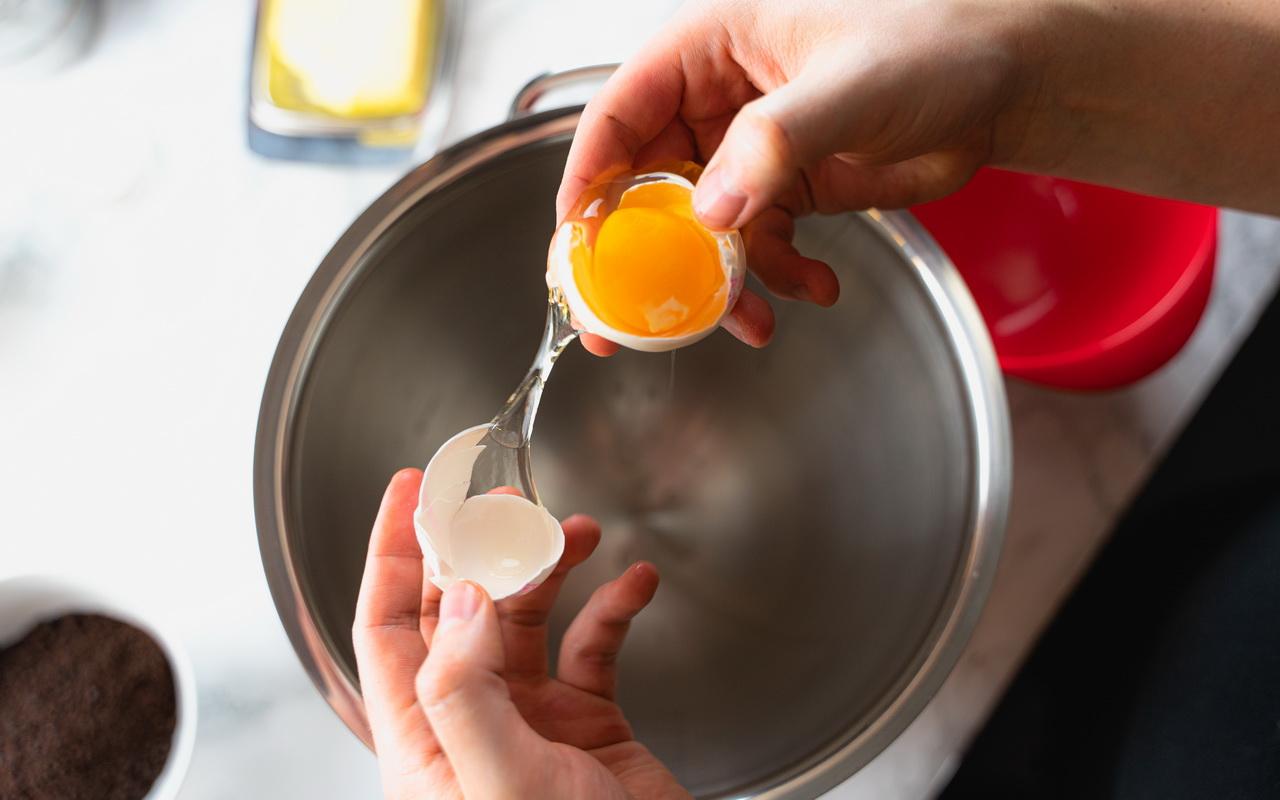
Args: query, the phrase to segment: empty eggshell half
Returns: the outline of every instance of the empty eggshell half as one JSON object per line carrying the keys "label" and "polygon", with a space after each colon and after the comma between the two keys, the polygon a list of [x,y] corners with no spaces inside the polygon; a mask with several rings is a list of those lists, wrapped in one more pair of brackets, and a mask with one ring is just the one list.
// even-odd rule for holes
{"label": "empty eggshell half", "polygon": [[483,586],[494,601],[535,588],[551,574],[564,550],[564,533],[558,521],[545,508],[518,495],[488,494],[467,498],[472,469],[484,447],[480,445],[490,426],[481,424],[458,433],[443,444],[426,466],[413,522],[430,580],[442,590],[458,580],[468,580]]}
{"label": "empty eggshell half", "polygon": [[[554,234],[548,257],[547,283],[551,289],[560,289],[577,324],[582,329],[629,348],[649,352],[664,352],[692,344],[711,334],[737,301],[745,279],[745,257],[742,239],[737,230],[722,232],[706,230],[714,241],[720,266],[724,274],[723,285],[713,300],[717,305],[717,313],[700,329],[673,335],[640,335],[611,326],[595,313],[574,276],[574,253],[593,250],[594,234],[610,211],[601,197],[587,203],[576,219],[572,216],[562,223]],[[634,185],[622,192],[617,202],[622,205],[630,193],[653,183],[668,184],[692,192],[694,184],[685,176],[667,172],[653,172],[633,176]]]}

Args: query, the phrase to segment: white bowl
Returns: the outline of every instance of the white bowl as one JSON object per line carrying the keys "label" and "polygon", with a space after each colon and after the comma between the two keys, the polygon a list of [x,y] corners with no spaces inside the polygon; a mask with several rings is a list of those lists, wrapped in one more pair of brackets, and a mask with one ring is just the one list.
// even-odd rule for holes
{"label": "white bowl", "polygon": [[71,613],[88,613],[99,614],[130,624],[149,634],[160,646],[167,658],[173,675],[176,706],[173,740],[166,763],[146,796],[146,800],[171,800],[176,797],[189,765],[194,744],[197,719],[196,687],[190,662],[174,635],[139,611],[88,589],[75,586],[55,578],[42,576],[22,576],[0,581],[0,649],[13,644],[40,622]]}

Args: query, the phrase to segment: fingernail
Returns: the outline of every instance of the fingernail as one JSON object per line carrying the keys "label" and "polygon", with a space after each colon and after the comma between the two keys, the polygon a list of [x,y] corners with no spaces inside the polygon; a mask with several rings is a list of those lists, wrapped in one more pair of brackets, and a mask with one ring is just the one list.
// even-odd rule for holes
{"label": "fingernail", "polygon": [[724,174],[724,169],[717,169],[702,176],[695,188],[693,199],[693,206],[696,214],[704,224],[711,228],[726,229],[735,227],[739,217],[747,202],[747,198]]}
{"label": "fingernail", "polygon": [[792,296],[799,301],[808,302],[813,302],[813,297],[806,285],[801,284],[792,288]]}
{"label": "fingernail", "polygon": [[481,600],[480,592],[476,586],[468,581],[461,581],[449,587],[444,593],[441,601],[440,614],[441,621],[454,620],[464,621],[471,619],[476,613],[480,606]]}

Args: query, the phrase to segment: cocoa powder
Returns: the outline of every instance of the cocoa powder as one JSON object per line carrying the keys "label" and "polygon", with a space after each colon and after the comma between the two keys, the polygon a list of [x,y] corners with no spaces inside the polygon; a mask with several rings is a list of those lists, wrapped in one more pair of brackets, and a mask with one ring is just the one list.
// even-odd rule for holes
{"label": "cocoa powder", "polygon": [[70,614],[37,625],[23,638],[0,651],[0,798],[7,800],[142,800],[163,768],[171,746],[176,717],[175,689],[169,662],[158,644],[146,633],[123,622],[96,614]]}

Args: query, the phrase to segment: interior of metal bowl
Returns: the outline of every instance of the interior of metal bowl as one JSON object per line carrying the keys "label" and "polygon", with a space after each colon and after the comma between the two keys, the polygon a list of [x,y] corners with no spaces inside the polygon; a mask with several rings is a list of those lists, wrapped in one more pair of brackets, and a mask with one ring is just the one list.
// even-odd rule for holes
{"label": "interior of metal bowl", "polygon": [[[535,475],[545,503],[559,516],[581,511],[597,516],[605,529],[600,548],[567,582],[553,625],[556,639],[592,589],[640,558],[656,563],[663,580],[654,603],[634,622],[622,656],[619,698],[639,737],[698,796],[751,794],[782,786],[841,751],[846,775],[869,758],[884,740],[849,758],[850,744],[882,722],[934,654],[972,571],[983,503],[974,407],[974,385],[932,292],[873,218],[852,215],[806,221],[799,231],[800,250],[833,263],[842,280],[842,298],[832,310],[778,300],[777,336],[768,348],[754,351],[723,333],[673,355],[626,352],[601,360],[575,346],[562,357],[546,390],[534,438]],[[277,462],[285,556],[302,608],[341,676],[356,681],[350,631],[370,524],[389,475],[402,466],[422,465],[450,434],[489,419],[520,379],[538,343],[545,307],[544,262],[567,136],[527,143],[483,161],[405,210],[358,258],[348,282],[329,296],[323,324],[298,350],[299,373]]]}

